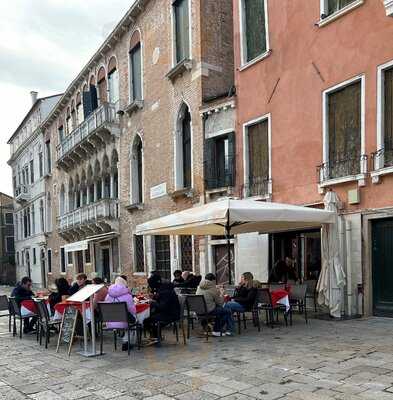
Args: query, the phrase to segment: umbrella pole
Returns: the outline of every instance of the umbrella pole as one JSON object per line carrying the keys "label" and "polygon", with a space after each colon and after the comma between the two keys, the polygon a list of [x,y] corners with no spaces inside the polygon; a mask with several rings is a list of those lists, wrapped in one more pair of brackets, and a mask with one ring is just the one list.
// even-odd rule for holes
{"label": "umbrella pole", "polygon": [[228,223],[225,227],[226,234],[227,240],[227,251],[228,269],[228,277],[229,285],[233,284],[232,283],[231,264],[231,252],[230,233],[230,227]]}

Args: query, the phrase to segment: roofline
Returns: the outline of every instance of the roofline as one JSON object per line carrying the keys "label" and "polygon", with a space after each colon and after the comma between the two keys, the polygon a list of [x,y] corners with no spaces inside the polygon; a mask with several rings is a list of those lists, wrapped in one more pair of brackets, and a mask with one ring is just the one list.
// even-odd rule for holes
{"label": "roofline", "polygon": [[9,198],[11,200],[15,199],[14,198],[14,197],[3,192],[0,192],[0,196],[5,196]]}
{"label": "roofline", "polygon": [[71,94],[75,89],[84,79],[86,74],[88,74],[93,64],[101,58],[107,47],[111,48],[110,42],[114,39],[115,43],[124,33],[123,27],[129,26],[135,22],[134,18],[136,18],[143,10],[143,6],[151,0],[135,0],[135,2],[129,9],[102,44],[82,69],[76,77],[70,84],[64,92],[58,103],[52,110],[43,122],[41,126],[44,128],[57,116],[57,110],[63,105],[65,100],[67,102]]}
{"label": "roofline", "polygon": [[9,144],[19,131],[22,126],[26,121],[38,104],[45,100],[58,96],[62,96],[64,94],[62,93],[58,93],[60,94],[56,94],[40,98],[38,98],[28,111],[23,119],[9,139],[8,138],[7,144]]}

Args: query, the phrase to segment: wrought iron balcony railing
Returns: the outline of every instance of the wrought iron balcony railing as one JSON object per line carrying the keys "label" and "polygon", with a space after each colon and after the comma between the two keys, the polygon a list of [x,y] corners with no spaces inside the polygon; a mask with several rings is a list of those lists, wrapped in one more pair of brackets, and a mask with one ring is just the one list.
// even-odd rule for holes
{"label": "wrought iron balcony railing", "polygon": [[62,231],[84,225],[93,224],[104,219],[113,220],[119,218],[119,205],[117,199],[103,199],[71,211],[63,215],[58,217],[58,229]]}
{"label": "wrought iron balcony railing", "polygon": [[266,177],[260,177],[250,176],[247,184],[245,184],[243,192],[245,197],[269,197],[272,193],[272,180]]}
{"label": "wrought iron balcony railing", "polygon": [[111,103],[103,103],[75,129],[61,141],[57,148],[57,161],[61,160],[66,155],[99,128],[107,123],[118,123],[118,118],[116,110],[116,105]]}
{"label": "wrought iron balcony railing", "polygon": [[318,179],[320,183],[330,180],[352,176],[354,176],[365,173],[367,172],[368,160],[368,155],[361,155],[359,156],[351,156],[339,158],[335,160],[331,160],[322,164],[317,167]]}
{"label": "wrought iron balcony railing", "polygon": [[204,162],[205,184],[207,190],[211,190],[223,188],[232,187],[235,185],[235,156],[227,156],[220,162],[217,160],[208,160]]}

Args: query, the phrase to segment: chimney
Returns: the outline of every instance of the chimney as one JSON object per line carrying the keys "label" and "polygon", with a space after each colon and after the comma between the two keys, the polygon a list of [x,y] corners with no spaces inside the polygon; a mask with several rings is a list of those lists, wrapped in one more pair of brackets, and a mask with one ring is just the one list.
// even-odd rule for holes
{"label": "chimney", "polygon": [[32,91],[30,92],[32,103],[33,106],[35,104],[37,100],[38,92],[34,91]]}

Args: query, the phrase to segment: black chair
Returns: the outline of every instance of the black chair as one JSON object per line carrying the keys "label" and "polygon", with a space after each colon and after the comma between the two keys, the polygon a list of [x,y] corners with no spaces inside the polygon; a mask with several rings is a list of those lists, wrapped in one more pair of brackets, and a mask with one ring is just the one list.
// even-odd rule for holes
{"label": "black chair", "polygon": [[185,303],[187,311],[187,334],[188,340],[190,337],[190,328],[193,323],[193,319],[198,319],[201,323],[205,331],[206,335],[206,341],[208,341],[209,334],[209,330],[208,325],[210,321],[215,320],[215,317],[208,313],[205,299],[203,295],[187,295],[185,298]]}
{"label": "black chair", "polygon": [[42,338],[45,334],[45,347],[47,350],[50,340],[50,332],[54,329],[58,331],[59,327],[61,323],[60,319],[55,321],[50,318],[49,312],[47,308],[47,304],[41,300],[36,300],[35,303],[37,308],[38,320],[37,334],[38,334],[40,346],[42,343]]}
{"label": "black chair", "polygon": [[[9,332],[11,332],[11,315],[9,301],[6,295],[1,295],[0,298],[0,317],[8,317],[9,323]],[[8,313],[1,313],[5,311]]]}
{"label": "black chair", "polygon": [[22,329],[23,322],[26,318],[27,320],[33,317],[31,316],[22,316],[21,313],[20,307],[18,303],[14,297],[10,297],[9,300],[9,307],[10,313],[13,318],[13,336],[17,336],[16,319],[19,319],[20,323],[19,324],[19,334],[20,340],[22,337],[22,333],[23,327]]}
{"label": "black chair", "polygon": [[297,307],[299,312],[300,313],[304,313],[304,315],[306,323],[308,323],[307,312],[306,302],[307,290],[307,285],[305,284],[298,284],[300,285],[295,285],[291,286],[291,290],[289,295],[290,309],[290,323],[292,326],[292,313],[294,308]]}
{"label": "black chair", "polygon": [[314,306],[314,310],[316,314],[317,311],[317,293],[316,288],[317,284],[317,280],[307,280],[303,282],[305,283],[307,287],[306,295],[306,299],[312,299]]}
{"label": "black chair", "polygon": [[286,289],[286,285],[284,284],[280,284],[276,283],[278,284],[272,283],[274,284],[269,284],[269,289],[270,291],[279,290],[283,289],[284,290]]}
{"label": "black chair", "polygon": [[270,290],[266,288],[260,288],[262,289],[257,289],[257,293],[254,305],[254,310],[255,320],[257,324],[258,330],[260,332],[260,322],[259,311],[265,311],[266,317],[266,321],[267,325],[270,325],[273,329],[275,320],[274,317],[274,313],[276,313],[276,320],[278,320],[278,312],[283,311],[286,326],[288,325],[286,309],[280,305],[273,305]]}
{"label": "black chair", "polygon": [[[138,349],[140,349],[141,337],[141,327],[132,316],[129,312],[127,306],[127,302],[108,303],[102,302],[98,302],[99,317],[100,329],[100,353],[103,354],[103,337],[104,331],[113,331],[114,337],[114,347],[117,351],[117,335],[118,331],[126,330],[128,337],[128,342],[130,345],[131,333],[133,331],[137,334],[137,339]],[[119,322],[127,324],[127,328],[124,329],[103,327],[103,324],[110,322]],[[128,346],[128,355],[130,355],[130,346]]]}
{"label": "black chair", "polygon": [[185,316],[186,302],[186,296],[182,295],[178,296],[180,307],[180,316],[178,321],[174,321],[173,324],[177,342],[179,342],[179,335],[178,330],[179,326],[182,330],[183,340],[184,345],[186,345],[186,335],[184,326],[184,322],[186,315]]}

